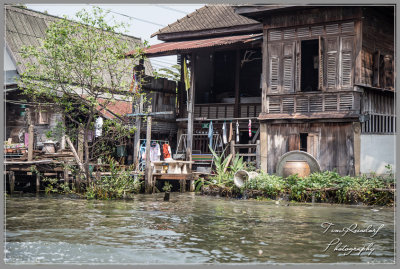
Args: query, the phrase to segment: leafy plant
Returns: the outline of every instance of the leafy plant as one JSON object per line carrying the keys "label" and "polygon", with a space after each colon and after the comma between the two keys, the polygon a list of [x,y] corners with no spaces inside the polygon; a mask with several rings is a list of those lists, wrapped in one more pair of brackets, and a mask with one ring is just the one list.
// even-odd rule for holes
{"label": "leafy plant", "polygon": [[164,186],[163,186],[162,190],[166,192],[170,192],[172,188],[172,186],[169,182],[165,182]]}

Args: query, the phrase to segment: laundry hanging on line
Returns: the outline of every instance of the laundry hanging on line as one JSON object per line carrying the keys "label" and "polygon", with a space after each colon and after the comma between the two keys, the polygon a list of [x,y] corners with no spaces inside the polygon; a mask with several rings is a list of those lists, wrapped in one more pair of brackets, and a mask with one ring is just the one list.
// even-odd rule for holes
{"label": "laundry hanging on line", "polygon": [[252,135],[251,126],[251,119],[249,119],[248,128],[249,134],[250,139]]}
{"label": "laundry hanging on line", "polygon": [[224,121],[222,128],[223,136],[223,143],[226,144],[227,144],[228,141],[227,140],[226,126],[226,122]]}
{"label": "laundry hanging on line", "polygon": [[213,126],[212,121],[210,121],[208,134],[209,142],[210,147],[212,148],[213,144]]}
{"label": "laundry hanging on line", "polygon": [[236,125],[236,143],[239,143],[239,124],[237,120]]}

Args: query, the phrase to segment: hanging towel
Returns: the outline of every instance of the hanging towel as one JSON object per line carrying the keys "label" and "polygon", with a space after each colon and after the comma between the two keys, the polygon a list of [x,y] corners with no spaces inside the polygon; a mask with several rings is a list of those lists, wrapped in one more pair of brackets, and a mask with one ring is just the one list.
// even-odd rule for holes
{"label": "hanging towel", "polygon": [[230,123],[229,136],[228,141],[229,143],[232,139],[233,131],[232,127],[233,129],[232,124],[232,120]]}
{"label": "hanging towel", "polygon": [[208,134],[209,142],[210,147],[212,148],[213,138],[213,126],[212,121],[210,121]]}
{"label": "hanging towel", "polygon": [[226,144],[227,144],[228,141],[227,140],[226,124],[225,120],[222,127],[223,137],[223,143]]}
{"label": "hanging towel", "polygon": [[248,127],[249,133],[249,134],[250,139],[252,135],[251,128],[251,119],[249,119]]}
{"label": "hanging towel", "polygon": [[239,124],[237,120],[236,125],[236,143],[239,143]]}
{"label": "hanging towel", "polygon": [[170,149],[169,151],[170,146],[167,144],[163,144],[163,152],[164,160],[170,158],[171,158]]}
{"label": "hanging towel", "polygon": [[96,120],[95,125],[95,137],[98,137],[102,135],[103,117],[102,119],[102,117],[98,117]]}

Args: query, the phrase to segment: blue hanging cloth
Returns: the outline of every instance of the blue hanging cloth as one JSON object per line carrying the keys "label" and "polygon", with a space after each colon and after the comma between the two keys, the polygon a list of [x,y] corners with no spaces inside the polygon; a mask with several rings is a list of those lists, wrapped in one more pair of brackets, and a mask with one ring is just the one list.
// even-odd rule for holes
{"label": "blue hanging cloth", "polygon": [[212,121],[210,121],[208,134],[209,142],[210,147],[212,148],[213,132],[213,126]]}

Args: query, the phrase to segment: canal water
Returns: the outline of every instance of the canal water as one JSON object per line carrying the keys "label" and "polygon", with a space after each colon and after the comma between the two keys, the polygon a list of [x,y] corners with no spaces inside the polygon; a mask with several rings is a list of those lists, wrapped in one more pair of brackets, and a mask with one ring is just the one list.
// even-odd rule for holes
{"label": "canal water", "polygon": [[217,263],[394,263],[394,208],[355,206],[343,206],[298,204],[278,205],[273,201],[240,200],[203,196],[192,193],[171,193],[171,202],[163,202],[163,193],[152,195],[137,195],[133,201],[92,201],[54,197],[6,197],[6,229],[5,262],[9,264],[190,264]]}

